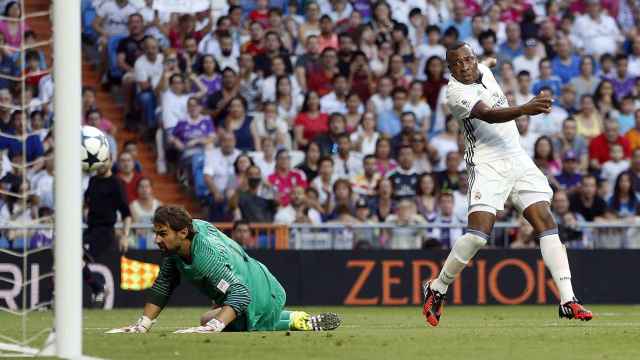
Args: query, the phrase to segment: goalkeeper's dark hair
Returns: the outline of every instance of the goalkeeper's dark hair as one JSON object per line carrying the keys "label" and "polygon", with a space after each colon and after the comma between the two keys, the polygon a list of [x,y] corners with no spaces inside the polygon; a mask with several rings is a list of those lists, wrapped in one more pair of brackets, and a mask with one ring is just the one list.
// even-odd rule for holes
{"label": "goalkeeper's dark hair", "polygon": [[157,208],[154,214],[153,221],[153,225],[166,225],[174,231],[179,231],[187,227],[189,233],[188,237],[190,238],[195,232],[192,223],[192,218],[188,211],[183,206],[165,205]]}

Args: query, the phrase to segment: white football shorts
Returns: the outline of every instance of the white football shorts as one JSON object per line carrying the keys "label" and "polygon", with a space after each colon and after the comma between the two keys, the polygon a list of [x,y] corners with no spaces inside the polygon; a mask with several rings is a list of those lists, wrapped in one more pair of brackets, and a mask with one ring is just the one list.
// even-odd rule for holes
{"label": "white football shorts", "polygon": [[553,192],[545,176],[526,153],[522,153],[511,158],[500,159],[485,163],[468,166],[469,176],[469,188],[468,193],[469,201],[468,214],[477,211],[495,212],[504,209],[504,204],[510,195],[513,204],[520,213],[529,206],[540,201],[551,202]]}

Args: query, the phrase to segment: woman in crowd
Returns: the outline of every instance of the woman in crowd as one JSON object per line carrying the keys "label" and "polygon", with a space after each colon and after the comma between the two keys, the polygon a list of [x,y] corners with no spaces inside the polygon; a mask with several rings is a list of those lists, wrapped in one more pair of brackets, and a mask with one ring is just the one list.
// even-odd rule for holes
{"label": "woman in crowd", "polygon": [[631,173],[623,172],[616,179],[612,196],[608,199],[608,207],[611,215],[617,218],[626,218],[635,216],[638,209],[638,199],[633,189]]}
{"label": "woman in crowd", "polygon": [[560,173],[561,167],[559,162],[555,159],[554,155],[553,146],[551,141],[549,137],[545,136],[540,136],[536,141],[534,145],[534,154],[533,159],[536,164],[545,175],[551,180],[555,181],[554,176]]}
{"label": "woman in crowd", "polygon": [[374,153],[380,136],[376,129],[376,118],[374,113],[370,112],[366,112],[361,116],[360,125],[357,130],[351,134],[351,140],[354,148],[364,156]]}
{"label": "woman in crowd", "polygon": [[218,91],[221,90],[222,84],[222,77],[217,70],[217,65],[214,57],[210,54],[205,54],[201,60],[201,71],[198,78],[207,89],[206,95],[209,96]]}
{"label": "woman in crowd", "polygon": [[396,204],[393,198],[393,182],[387,178],[381,178],[376,187],[376,196],[370,198],[369,208],[379,222],[383,222],[392,214],[396,212]]}
{"label": "woman in crowd", "polygon": [[417,173],[421,174],[424,173],[430,173],[432,170],[432,158],[435,156],[437,159],[437,151],[429,144],[428,144],[424,133],[419,132],[415,132],[412,136],[411,144],[414,152],[414,167]]}
{"label": "woman in crowd", "polygon": [[596,108],[594,102],[593,96],[586,94],[581,97],[580,104],[580,111],[573,117],[576,121],[577,135],[583,136],[588,143],[595,137],[601,134],[603,130],[603,118]]}
{"label": "woman in crowd", "polygon": [[293,94],[291,78],[288,76],[278,76],[276,83],[276,100],[278,116],[287,122],[287,128],[293,128],[295,120],[299,113],[304,101],[303,95],[299,93],[295,95]]}
{"label": "woman in crowd", "polygon": [[298,42],[304,44],[308,36],[313,35],[320,35],[320,18],[321,14],[320,7],[316,2],[312,1],[307,3],[305,11],[305,21],[300,25],[299,29],[298,38]]}
{"label": "woman in crowd", "polygon": [[435,178],[431,173],[425,173],[418,178],[417,193],[415,200],[417,212],[426,220],[432,218],[436,213],[436,208],[438,196],[438,190]]}
{"label": "woman in crowd", "polygon": [[428,79],[424,83],[424,95],[428,103],[432,110],[436,108],[438,97],[442,88],[448,83],[448,79],[445,76],[445,67],[443,59],[434,55],[427,60],[424,71]]}
{"label": "woman in crowd", "polygon": [[[148,178],[144,177],[138,182],[137,193],[137,199],[130,204],[130,207],[133,223],[147,225],[152,225],[152,221],[155,211],[162,203],[153,195],[152,181]],[[137,236],[138,243],[142,243],[143,246],[137,246],[141,249],[148,249],[157,248],[154,240],[155,234],[148,230],[139,229],[134,232]]]}
{"label": "woman in crowd", "polygon": [[310,183],[317,177],[319,169],[319,160],[321,156],[321,150],[319,144],[313,141],[307,145],[304,161],[300,164],[295,167],[305,173],[307,182]]}
{"label": "woman in crowd", "polygon": [[613,84],[610,80],[604,79],[600,83],[596,89],[593,98],[596,108],[602,117],[603,119],[608,118],[613,119],[617,119],[619,112],[619,104],[614,93],[614,89]]}
{"label": "woman in crowd", "polygon": [[327,114],[320,111],[320,98],[317,92],[313,91],[309,91],[306,96],[300,113],[299,113],[294,122],[294,135],[296,144],[299,149],[304,149],[309,143],[311,141],[319,135],[328,132],[328,122],[329,118]]}
{"label": "woman in crowd", "polygon": [[234,133],[236,140],[236,148],[242,151],[247,151],[260,150],[260,144],[259,137],[254,126],[252,126],[253,118],[246,113],[246,101],[242,96],[237,96],[232,99],[229,105],[229,114],[224,120],[224,124],[225,130]]}
{"label": "woman in crowd", "polygon": [[273,102],[267,102],[262,105],[263,111],[259,113],[257,113],[251,125],[251,132],[256,134],[258,140],[261,139],[270,138],[275,143],[277,147],[291,149],[291,140],[289,136],[288,125],[278,114],[277,109],[277,105]]}
{"label": "woman in crowd", "polygon": [[363,106],[359,96],[357,93],[353,92],[347,95],[346,104],[347,111],[344,115],[346,120],[346,131],[350,134],[354,133],[357,129],[360,124],[362,116]]}
{"label": "woman in crowd", "polygon": [[593,95],[599,83],[599,79],[595,75],[595,65],[593,57],[589,55],[584,55],[581,57],[580,68],[580,72],[578,76],[572,78],[570,82],[576,90],[576,99],[581,99],[583,95],[587,94],[589,95]]}
{"label": "woman in crowd", "polygon": [[12,20],[0,20],[0,32],[3,35],[6,45],[16,48],[16,50],[9,51],[12,53],[20,48],[23,35],[30,28],[25,22],[20,20],[21,14],[21,7],[19,1],[8,1],[5,6],[3,16]]}
{"label": "woman in crowd", "polygon": [[397,168],[397,164],[395,160],[391,157],[391,152],[392,148],[391,143],[389,139],[385,137],[382,137],[377,140],[374,154],[376,158],[376,168],[379,173],[384,176]]}

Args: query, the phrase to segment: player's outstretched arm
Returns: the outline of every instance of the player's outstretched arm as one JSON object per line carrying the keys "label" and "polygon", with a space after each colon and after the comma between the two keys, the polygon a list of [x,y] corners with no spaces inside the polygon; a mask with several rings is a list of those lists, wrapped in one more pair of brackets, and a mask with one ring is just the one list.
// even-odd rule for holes
{"label": "player's outstretched arm", "polygon": [[518,106],[503,108],[490,108],[486,103],[479,101],[475,104],[471,112],[472,116],[488,123],[504,123],[515,119],[523,115],[536,115],[550,112],[552,99],[547,93],[541,93],[525,104]]}
{"label": "player's outstretched arm", "polygon": [[107,334],[124,333],[146,333],[150,331],[156,319],[159,315],[162,310],[160,306],[150,303],[146,303],[144,307],[143,314],[134,324],[127,326],[119,328],[112,329],[106,332]]}

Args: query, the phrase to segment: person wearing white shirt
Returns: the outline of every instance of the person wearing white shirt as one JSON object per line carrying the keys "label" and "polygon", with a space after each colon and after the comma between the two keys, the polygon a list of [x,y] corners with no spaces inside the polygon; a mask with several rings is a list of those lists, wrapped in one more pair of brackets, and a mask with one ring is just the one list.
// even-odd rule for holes
{"label": "person wearing white shirt", "polygon": [[167,26],[171,19],[171,13],[169,12],[153,9],[153,0],[145,0],[138,8],[138,12],[143,18],[146,28],[145,34],[152,36],[157,39],[163,48],[171,47],[167,37],[156,24],[156,20],[160,26]]}
{"label": "person wearing white shirt", "polygon": [[585,53],[591,55],[598,57],[606,53],[613,54],[617,53],[619,45],[624,41],[624,37],[621,33],[614,19],[601,9],[600,0],[587,0],[587,13],[577,18],[573,25],[572,32],[583,41]]}
{"label": "person wearing white shirt", "polygon": [[134,5],[130,4],[128,0],[108,0],[96,9],[96,17],[93,24],[93,27],[100,36],[99,45],[104,46],[110,37],[117,35],[127,36],[128,32],[128,27],[127,27],[129,16],[139,11]]}
{"label": "person wearing white shirt", "polygon": [[346,101],[349,90],[349,85],[346,77],[342,74],[338,74],[333,77],[333,91],[321,97],[320,102],[320,109],[322,113],[330,114],[337,112],[343,114],[347,113]]}
{"label": "person wearing white shirt", "polygon": [[421,10],[425,9],[425,1],[411,0],[386,0],[391,9],[393,9],[391,13],[392,19],[398,22],[398,23],[407,24],[409,23],[409,12],[414,8],[420,8]]}
{"label": "person wearing white shirt", "polygon": [[276,89],[278,77],[284,76],[288,77],[291,88],[291,95],[294,97],[298,97],[303,93],[297,79],[294,75],[287,74],[285,62],[282,57],[279,55],[271,59],[271,66],[273,74],[263,79],[259,84],[261,91],[261,101],[276,101],[276,95],[277,89]]}
{"label": "person wearing white shirt", "polygon": [[427,78],[425,69],[428,59],[433,56],[437,56],[443,59],[445,58],[446,50],[444,46],[439,43],[441,32],[437,25],[429,25],[426,30],[427,36],[427,44],[419,45],[416,49],[416,56],[418,60],[418,64],[415,76],[417,80],[425,81]]}
{"label": "person wearing white shirt", "polygon": [[226,202],[226,191],[232,184],[235,178],[235,171],[234,164],[241,151],[235,148],[236,143],[235,136],[230,132],[222,132],[220,136],[220,147],[212,148],[205,151],[205,160],[203,170],[206,185],[212,196],[211,213],[212,217],[223,215]]}
{"label": "person wearing white shirt", "polygon": [[299,223],[322,224],[322,218],[319,212],[313,208],[306,206],[306,200],[305,191],[302,187],[298,186],[292,191],[291,201],[288,206],[280,208],[275,215],[274,223],[290,225],[295,223]]}
{"label": "person wearing white shirt", "polygon": [[338,153],[333,156],[335,174],[339,178],[344,178],[348,179],[362,172],[363,168],[362,158],[359,153],[351,151],[352,145],[348,134],[339,135],[337,142],[338,146]]}
{"label": "person wearing white shirt", "polygon": [[409,98],[404,107],[404,112],[412,112],[416,118],[416,124],[422,133],[426,133],[431,127],[431,116],[432,112],[430,107],[423,97],[423,86],[421,81],[414,81],[410,84],[409,93]]}
{"label": "person wearing white shirt", "polygon": [[534,156],[534,149],[536,140],[540,136],[530,131],[529,125],[529,116],[522,116],[515,120],[520,136],[520,143],[522,147],[529,156],[532,157]]}
{"label": "person wearing white shirt", "polygon": [[374,111],[378,115],[386,111],[391,111],[393,107],[393,101],[391,95],[393,88],[393,83],[391,78],[386,76],[381,78],[378,82],[377,87],[377,92],[369,99],[369,103],[368,108]]}
{"label": "person wearing white shirt", "polygon": [[530,38],[525,41],[525,45],[524,54],[516,57],[513,61],[514,72],[517,74],[521,71],[525,70],[528,71],[532,79],[537,79],[539,76],[539,63],[542,58],[538,54],[538,41],[534,38]]}
{"label": "person wearing white shirt", "polygon": [[522,105],[530,101],[534,96],[531,92],[531,77],[530,73],[526,70],[521,70],[517,75],[517,88],[514,93],[514,97],[515,105]]}

